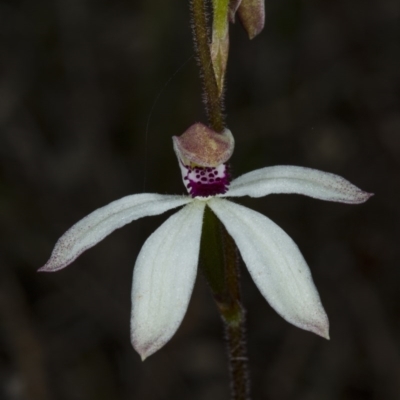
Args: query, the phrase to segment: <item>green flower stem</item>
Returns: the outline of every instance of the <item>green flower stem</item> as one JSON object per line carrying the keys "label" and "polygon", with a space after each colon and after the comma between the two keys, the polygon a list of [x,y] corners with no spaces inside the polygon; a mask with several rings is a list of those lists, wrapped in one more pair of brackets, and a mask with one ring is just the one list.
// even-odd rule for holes
{"label": "green flower stem", "polygon": [[230,365],[230,371],[232,399],[237,400],[249,400],[249,393],[248,364],[245,331],[245,312],[241,302],[240,284],[239,261],[238,252],[234,241],[212,211],[207,206],[205,210],[201,246],[201,268],[208,282],[224,324]]}
{"label": "green flower stem", "polygon": [[207,21],[206,9],[204,0],[192,0],[191,4],[192,18],[192,29],[197,61],[199,66],[203,87],[205,108],[212,129],[217,132],[222,132],[225,126],[222,99],[220,95],[215,75],[211,56],[210,45],[210,36]]}

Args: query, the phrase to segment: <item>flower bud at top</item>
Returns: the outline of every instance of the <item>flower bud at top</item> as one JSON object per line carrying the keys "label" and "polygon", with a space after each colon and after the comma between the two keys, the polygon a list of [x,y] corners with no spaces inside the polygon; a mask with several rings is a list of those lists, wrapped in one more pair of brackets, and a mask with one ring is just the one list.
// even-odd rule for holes
{"label": "flower bud at top", "polygon": [[238,9],[237,8],[237,13],[242,24],[248,34],[250,39],[252,39],[256,36],[263,30],[265,21],[265,15],[264,0],[242,0]]}
{"label": "flower bud at top", "polygon": [[173,136],[174,149],[178,157],[185,165],[194,164],[203,167],[216,167],[226,162],[232,155],[234,148],[234,139],[230,130],[226,129],[221,133],[216,132],[201,123],[196,123],[190,127],[179,137]]}

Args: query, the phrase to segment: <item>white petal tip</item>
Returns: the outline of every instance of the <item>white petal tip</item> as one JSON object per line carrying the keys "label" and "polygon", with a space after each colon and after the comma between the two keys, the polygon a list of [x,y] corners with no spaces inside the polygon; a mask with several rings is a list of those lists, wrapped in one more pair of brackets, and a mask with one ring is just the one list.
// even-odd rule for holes
{"label": "white petal tip", "polygon": [[320,317],[320,321],[315,321],[314,323],[310,324],[304,325],[304,329],[305,329],[327,340],[330,340],[329,331],[329,321],[325,313]]}
{"label": "white petal tip", "polygon": [[363,192],[365,193],[365,200],[363,201],[366,201],[370,198],[376,194],[374,193]]}
{"label": "white petal tip", "polygon": [[329,327],[313,327],[315,328],[311,331],[314,333],[323,338],[327,340],[330,340],[329,331]]}
{"label": "white petal tip", "polygon": [[49,261],[42,267],[37,270],[37,272],[54,272],[58,270],[59,269],[57,265],[54,265]]}
{"label": "white petal tip", "polygon": [[37,270],[37,272],[55,272],[60,270],[66,267],[72,263],[75,260],[76,256],[75,258],[71,260],[65,261],[61,263],[58,257],[51,257],[45,265]]}
{"label": "white petal tip", "polygon": [[143,363],[147,358],[155,353],[162,346],[155,346],[151,343],[146,343],[145,345],[141,346],[134,342],[133,346],[136,351],[139,355]]}
{"label": "white petal tip", "polygon": [[363,191],[359,189],[358,189],[356,193],[353,194],[349,200],[348,203],[353,204],[360,204],[365,202],[375,194]]}

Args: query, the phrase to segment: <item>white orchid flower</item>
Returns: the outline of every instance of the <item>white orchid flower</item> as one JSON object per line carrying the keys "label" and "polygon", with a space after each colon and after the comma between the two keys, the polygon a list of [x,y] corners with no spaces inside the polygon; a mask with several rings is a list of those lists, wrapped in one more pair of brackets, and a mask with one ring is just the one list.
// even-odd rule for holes
{"label": "white orchid flower", "polygon": [[178,155],[184,183],[190,196],[179,196],[155,194],[136,194],[121,198],[93,212],[71,227],[57,242],[49,260],[39,271],[53,272],[66,267],[85,251],[98,243],[115,230],[133,221],[146,216],[157,215],[178,207],[185,206],[166,220],[146,241],[137,258],[133,275],[131,329],[131,338],[134,347],[143,359],[154,353],[170,340],[180,325],[188,306],[197,273],[204,207],[208,206],[218,217],[234,240],[254,282],[270,305],[287,321],[298,327],[315,333],[329,339],[329,323],[307,264],[295,243],[281,228],[264,215],[230,201],[225,198],[243,196],[260,197],[277,193],[290,193],[304,195],[323,200],[355,204],[364,202],[372,195],[361,190],[340,176],[308,168],[293,166],[278,166],[262,168],[243,175],[231,181],[225,163],[213,167],[202,167],[186,163]]}

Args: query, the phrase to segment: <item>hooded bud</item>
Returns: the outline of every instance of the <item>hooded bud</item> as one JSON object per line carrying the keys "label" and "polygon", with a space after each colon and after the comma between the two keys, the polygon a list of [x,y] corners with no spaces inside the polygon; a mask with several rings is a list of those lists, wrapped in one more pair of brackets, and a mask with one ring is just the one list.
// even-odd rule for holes
{"label": "hooded bud", "polygon": [[237,13],[242,24],[248,34],[250,39],[252,39],[260,33],[264,27],[265,19],[265,15],[264,0],[242,0],[238,9]]}
{"label": "hooded bud", "polygon": [[216,167],[226,162],[232,155],[234,148],[234,139],[230,130],[226,129],[221,133],[217,133],[201,123],[196,123],[190,127],[179,137],[174,136],[173,141],[174,149],[178,157],[185,165],[194,164],[203,167]]}
{"label": "hooded bud", "polygon": [[236,12],[240,5],[242,1],[243,0],[230,0],[229,5],[229,19],[231,23],[235,23],[235,16]]}

